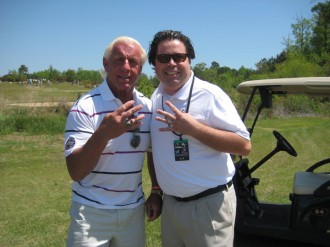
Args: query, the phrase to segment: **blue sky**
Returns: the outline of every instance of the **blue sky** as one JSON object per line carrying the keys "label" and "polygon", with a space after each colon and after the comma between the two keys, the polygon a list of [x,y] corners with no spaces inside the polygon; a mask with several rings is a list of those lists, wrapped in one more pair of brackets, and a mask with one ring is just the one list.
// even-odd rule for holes
{"label": "blue sky", "polygon": [[[23,64],[27,66],[30,73],[47,69],[51,66],[60,71],[71,69],[76,70],[80,67],[87,70],[102,70],[102,56],[107,45],[115,38],[123,34],[138,39],[147,52],[148,46],[155,33],[164,29],[171,29],[181,31],[191,38],[196,52],[196,59],[192,61],[192,65],[203,62],[209,67],[214,60],[222,66],[238,69],[242,66],[249,68],[255,68],[255,64],[263,58],[274,57],[284,49],[283,40],[292,34],[291,24],[296,23],[298,16],[310,19],[312,15],[311,8],[323,0],[172,0],[161,1],[153,0],[8,0],[0,0],[0,76],[7,74],[9,70],[17,70]],[[154,75],[153,70],[147,62],[142,71],[148,75]]]}

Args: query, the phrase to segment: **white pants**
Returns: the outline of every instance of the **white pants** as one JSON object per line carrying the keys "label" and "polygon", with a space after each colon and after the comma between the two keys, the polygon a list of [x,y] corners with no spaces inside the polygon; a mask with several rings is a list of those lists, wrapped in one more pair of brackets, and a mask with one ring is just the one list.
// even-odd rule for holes
{"label": "white pants", "polygon": [[231,187],[223,191],[194,201],[184,202],[177,202],[172,196],[164,195],[163,208],[161,218],[162,246],[165,247],[232,247],[234,239],[234,228],[236,213],[236,196],[233,184]]}
{"label": "white pants", "polygon": [[82,247],[99,246],[122,247],[145,247],[145,226],[144,219],[145,217],[144,204],[132,209],[100,209],[80,204],[76,202],[72,202],[70,213],[71,218],[70,227],[67,240],[67,246],[70,247],[76,246]]}

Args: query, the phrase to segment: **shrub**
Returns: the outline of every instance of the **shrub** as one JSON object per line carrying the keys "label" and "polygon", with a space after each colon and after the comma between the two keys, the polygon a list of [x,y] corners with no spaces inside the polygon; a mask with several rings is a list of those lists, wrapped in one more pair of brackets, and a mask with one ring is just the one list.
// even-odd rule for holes
{"label": "shrub", "polygon": [[54,107],[49,107],[34,109],[30,111],[26,108],[21,108],[9,109],[4,113],[0,114],[0,135],[15,133],[13,132],[25,132],[31,134],[56,134],[63,133],[68,110],[67,111],[67,107],[60,106],[53,108]]}

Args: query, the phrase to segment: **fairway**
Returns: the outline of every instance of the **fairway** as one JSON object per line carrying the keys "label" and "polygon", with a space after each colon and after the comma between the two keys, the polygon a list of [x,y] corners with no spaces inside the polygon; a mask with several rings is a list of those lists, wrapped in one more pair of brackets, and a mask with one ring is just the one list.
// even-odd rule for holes
{"label": "fairway", "polygon": [[[71,181],[66,168],[63,150],[63,132],[67,111],[67,107],[47,107],[43,110],[36,109],[37,104],[45,104],[45,102],[73,102],[80,95],[89,89],[66,83],[54,84],[46,88],[29,87],[16,84],[0,83],[0,120],[9,125],[21,125],[20,132],[13,132],[10,127],[6,133],[0,135],[0,191],[1,195],[0,212],[0,247],[23,246],[64,246],[69,222],[69,213],[71,190]],[[249,156],[250,168],[275,148],[276,140],[272,133],[273,129],[279,131],[292,145],[298,153],[298,157],[293,157],[283,152],[277,154],[254,172],[253,176],[260,179],[260,183],[257,187],[258,196],[260,201],[283,203],[289,203],[289,195],[292,191],[294,172],[303,171],[316,162],[325,158],[329,158],[330,152],[329,140],[330,134],[330,117],[323,117],[307,116],[283,118],[266,118],[262,116],[255,127],[252,139],[252,150]],[[258,237],[237,235],[235,241],[235,247],[288,246],[296,246],[301,247],[305,245]],[[153,222],[146,222],[147,247],[160,247],[160,220]],[[151,185],[145,164],[143,174],[143,186],[146,198],[149,194]],[[16,107],[8,104],[31,103],[33,107]],[[324,170],[329,170],[330,165],[326,165]],[[2,119],[10,119],[7,123]]]}
{"label": "fairway", "polygon": [[42,86],[32,86],[25,84],[21,85],[17,83],[0,83],[0,102],[2,102],[6,105],[14,104],[29,103],[55,102],[62,102],[62,103],[75,101],[81,95],[91,90],[81,85],[79,85],[68,83],[53,83],[48,85]]}
{"label": "fairway", "polygon": [[[52,135],[30,135],[22,133],[15,133],[1,136],[0,147],[0,183],[1,193],[0,216],[0,246],[64,246],[69,219],[68,211],[70,202],[71,180],[67,172],[63,155],[63,138],[62,134]],[[250,156],[251,164],[256,162],[275,147],[275,139],[270,131],[275,128],[285,136],[298,152],[298,157],[294,158],[285,153],[279,153],[257,170],[255,175],[261,179],[258,191],[261,201],[274,201],[284,203],[288,202],[288,196],[292,189],[292,180],[294,172],[304,170],[312,164],[321,159],[328,157],[330,153],[330,149],[327,143],[330,135],[330,118],[293,118],[283,121],[283,119],[261,120],[257,126],[253,138],[253,150]],[[146,222],[147,242],[147,247],[155,247],[160,246],[160,236],[159,221],[151,223]],[[247,241],[240,238],[236,242],[235,246],[262,246],[255,243],[270,240],[248,238],[252,245],[246,245]],[[149,193],[150,185],[147,170],[143,170],[143,186],[147,196]],[[267,246],[277,246],[276,241],[272,241],[273,245],[267,244]]]}

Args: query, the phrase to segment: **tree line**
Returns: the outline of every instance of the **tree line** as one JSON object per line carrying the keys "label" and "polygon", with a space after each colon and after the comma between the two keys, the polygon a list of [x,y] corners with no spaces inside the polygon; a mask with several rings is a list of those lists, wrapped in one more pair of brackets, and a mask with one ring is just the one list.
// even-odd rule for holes
{"label": "tree line", "polygon": [[[241,81],[270,78],[300,77],[321,76],[330,76],[330,0],[328,0],[317,4],[311,8],[312,16],[310,20],[303,17],[297,17],[296,22],[291,25],[292,34],[284,38],[282,42],[284,48],[282,52],[270,58],[264,58],[256,63],[256,69],[242,67],[238,69],[234,69],[221,65],[218,61],[213,61],[209,67],[204,63],[199,63],[191,68],[198,77],[218,85],[230,94]],[[89,70],[85,70],[79,67],[77,71],[71,69],[61,72],[50,66],[48,69],[30,74],[26,65],[22,65],[16,70],[12,70],[7,74],[0,78],[1,81],[20,82],[30,79],[43,79],[53,82],[67,82],[74,83],[78,82],[88,86],[98,85],[103,79],[101,71]],[[138,89],[149,97],[157,86],[159,82],[156,76],[149,76],[142,74],[139,79],[137,85]]]}

